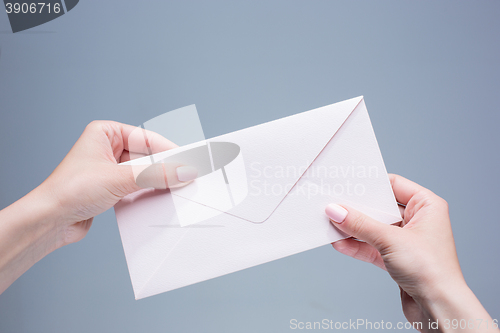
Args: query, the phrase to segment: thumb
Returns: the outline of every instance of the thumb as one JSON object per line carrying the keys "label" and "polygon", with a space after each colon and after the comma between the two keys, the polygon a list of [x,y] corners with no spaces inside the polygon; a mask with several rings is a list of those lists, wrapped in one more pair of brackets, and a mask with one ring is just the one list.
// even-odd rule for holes
{"label": "thumb", "polygon": [[388,246],[392,235],[397,232],[397,228],[391,226],[377,221],[366,215],[352,208],[340,206],[336,204],[331,204],[326,207],[325,212],[335,226],[340,230],[356,238],[364,241],[371,245],[380,251],[384,247]]}
{"label": "thumb", "polygon": [[131,193],[144,188],[149,188],[162,189],[182,187],[198,177],[198,172],[196,168],[175,163],[155,163],[150,165],[131,165],[119,166],[125,175],[126,176],[120,178],[124,183],[125,187],[129,189],[127,192]]}

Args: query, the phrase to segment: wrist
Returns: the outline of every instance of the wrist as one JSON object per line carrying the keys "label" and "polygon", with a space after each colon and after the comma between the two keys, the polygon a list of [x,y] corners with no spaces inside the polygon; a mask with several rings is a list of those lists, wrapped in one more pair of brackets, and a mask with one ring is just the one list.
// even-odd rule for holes
{"label": "wrist", "polygon": [[9,213],[16,219],[16,229],[21,232],[28,242],[27,245],[31,244],[38,247],[38,251],[42,257],[47,254],[58,248],[58,221],[61,219],[58,216],[58,206],[52,195],[39,186],[9,207],[13,210]]}
{"label": "wrist", "polygon": [[45,194],[38,188],[37,188],[11,205],[0,211],[0,253],[3,253],[0,257],[0,293],[4,291],[7,287],[34,264],[46,255],[58,248],[57,233],[58,235],[56,219],[54,213],[57,212],[57,204],[50,199],[50,195]]}
{"label": "wrist", "polygon": [[467,285],[463,277],[454,281],[449,281],[446,286],[433,291],[430,296],[418,301],[431,323],[437,323],[438,332],[497,332],[493,322],[489,315],[472,291]]}
{"label": "wrist", "polygon": [[22,207],[31,206],[31,210],[33,214],[32,218],[27,220],[27,224],[37,231],[37,232],[31,235],[37,240],[45,244],[45,255],[63,246],[64,244],[64,225],[65,218],[63,210],[56,196],[44,182],[40,185],[22,199],[27,201],[22,203]]}

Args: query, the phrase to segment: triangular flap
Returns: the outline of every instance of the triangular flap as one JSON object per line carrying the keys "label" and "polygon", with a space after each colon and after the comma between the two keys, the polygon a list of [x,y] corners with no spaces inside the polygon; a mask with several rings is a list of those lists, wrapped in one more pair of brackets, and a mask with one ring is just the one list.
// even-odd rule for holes
{"label": "triangular flap", "polygon": [[187,186],[172,192],[174,196],[182,197],[254,223],[263,223],[282,201],[328,143],[356,107],[362,101],[363,97],[359,97],[255,126],[210,139],[209,142],[230,142],[239,146],[241,155],[224,168],[216,171],[213,175],[202,177],[196,180],[197,186]]}

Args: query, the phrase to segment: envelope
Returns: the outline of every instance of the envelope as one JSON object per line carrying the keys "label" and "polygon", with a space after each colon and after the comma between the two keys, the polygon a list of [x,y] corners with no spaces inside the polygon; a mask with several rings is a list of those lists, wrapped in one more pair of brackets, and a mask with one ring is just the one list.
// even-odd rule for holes
{"label": "envelope", "polygon": [[[182,155],[189,151],[206,149],[214,159],[214,147],[226,142],[239,148],[232,153],[235,157],[201,175],[191,184],[179,189],[171,190],[145,189],[126,196],[114,207],[135,297],[139,299],[214,278],[328,244],[346,237],[333,226],[323,211],[329,203],[346,204],[381,222],[389,224],[399,222],[401,218],[363,98],[358,97],[341,102],[216,137],[155,155],[153,161]],[[196,212],[195,217],[185,218],[189,212]]]}

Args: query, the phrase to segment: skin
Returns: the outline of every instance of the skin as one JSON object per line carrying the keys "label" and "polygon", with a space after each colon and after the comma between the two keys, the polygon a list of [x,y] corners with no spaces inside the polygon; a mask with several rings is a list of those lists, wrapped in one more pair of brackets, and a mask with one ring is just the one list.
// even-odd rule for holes
{"label": "skin", "polygon": [[[459,319],[473,320],[474,328],[457,329],[461,332],[499,332],[492,325],[491,318],[464,280],[457,256],[449,215],[447,202],[429,190],[400,176],[390,174],[390,180],[397,202],[406,205],[403,216],[403,221],[397,226],[383,224],[349,207],[344,207],[347,211],[347,215],[341,223],[331,221],[337,228],[354,237],[338,241],[332,244],[337,251],[357,259],[371,263],[387,271],[400,288],[403,311],[409,322],[420,322],[424,323],[422,332],[431,332],[427,324],[439,320],[439,331],[443,332],[454,331],[444,327],[445,320]],[[480,318],[485,321],[478,327]]]}
{"label": "skin", "polygon": [[95,216],[114,206],[121,198],[144,187],[153,187],[162,189],[185,184],[177,179],[176,169],[179,165],[158,165],[158,169],[150,170],[139,185],[135,182],[135,176],[146,167],[136,167],[117,165],[121,162],[174,148],[176,145],[158,134],[140,129],[136,127],[109,121],[95,121],[88,125],[81,136],[61,163],[43,183],[27,195],[0,212],[0,294],[34,264],[49,253],[65,245],[76,242],[85,237]]}
{"label": "skin", "polygon": [[[158,134],[138,129],[132,126],[108,121],[97,121],[90,123],[72,149],[50,176],[39,186],[27,195],[0,212],[0,293],[7,289],[13,282],[34,264],[49,253],[65,245],[76,242],[85,237],[95,216],[114,206],[121,198],[144,187],[164,188],[182,186],[188,183],[179,181],[176,171],[180,165],[160,165],[145,172],[145,166],[124,166],[117,163],[178,147]],[[333,243],[334,249],[358,259],[370,262],[388,271],[400,287],[403,310],[409,321],[427,323],[429,319],[488,319],[490,330],[474,328],[471,332],[491,331],[491,318],[465,283],[457,258],[446,202],[430,191],[400,176],[390,175],[392,186],[398,201],[406,205],[403,222],[398,226],[384,225],[346,206],[347,216],[342,223],[332,222],[338,228],[364,242],[350,238]]]}

